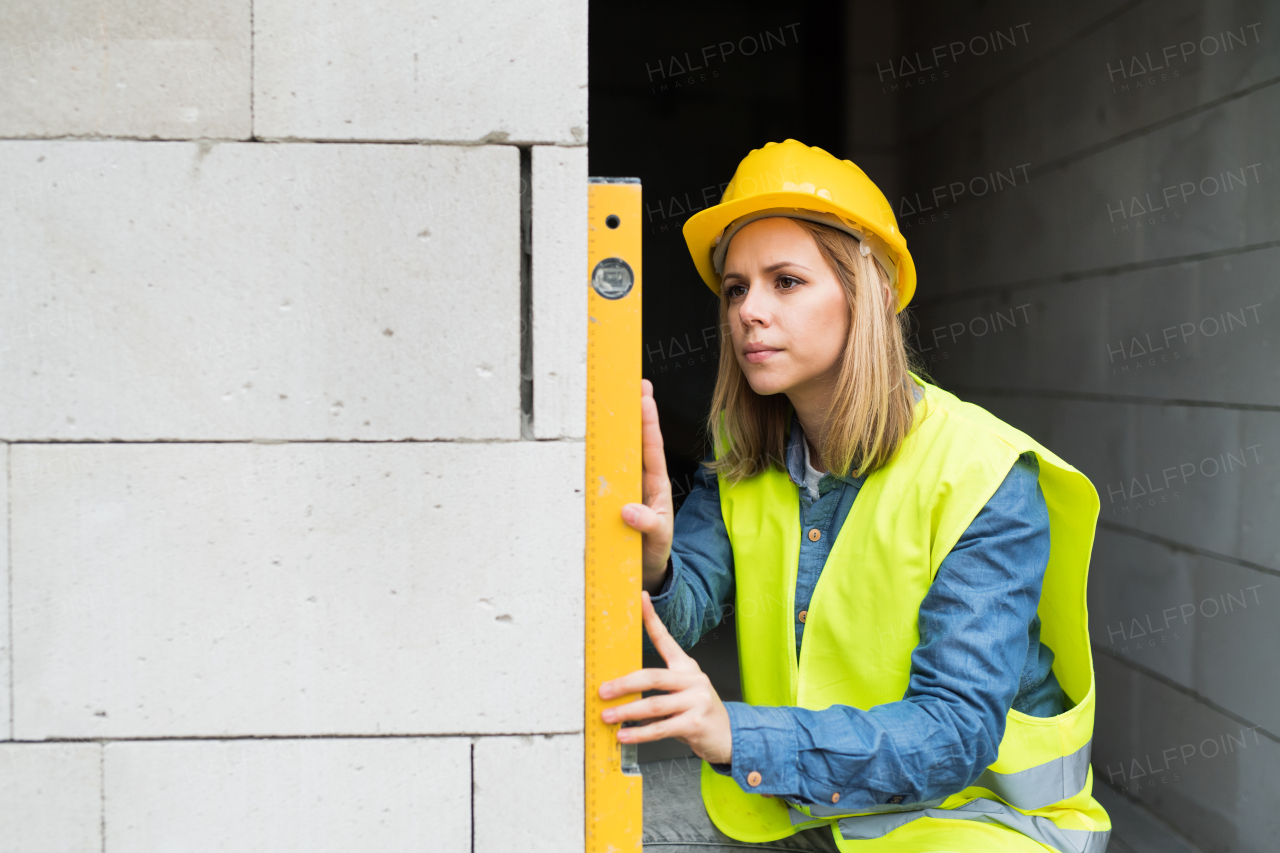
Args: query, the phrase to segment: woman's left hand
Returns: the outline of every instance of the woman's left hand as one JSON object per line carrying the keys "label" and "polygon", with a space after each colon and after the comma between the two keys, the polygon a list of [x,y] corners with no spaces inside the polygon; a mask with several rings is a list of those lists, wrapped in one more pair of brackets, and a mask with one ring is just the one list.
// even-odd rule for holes
{"label": "woman's left hand", "polygon": [[671,636],[657,615],[647,592],[641,591],[644,627],[653,644],[667,664],[667,669],[645,668],[601,684],[599,695],[605,699],[655,689],[669,691],[664,695],[652,696],[603,710],[602,717],[607,724],[627,720],[643,720],[648,725],[620,728],[617,737],[620,742],[637,743],[672,737],[691,747],[697,756],[711,763],[731,763],[732,741],[729,717],[709,678]]}

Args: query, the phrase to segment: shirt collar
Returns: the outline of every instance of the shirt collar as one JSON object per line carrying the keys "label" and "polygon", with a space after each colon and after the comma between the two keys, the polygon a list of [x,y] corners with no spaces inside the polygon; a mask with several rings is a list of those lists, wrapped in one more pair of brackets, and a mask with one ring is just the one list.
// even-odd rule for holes
{"label": "shirt collar", "polygon": [[[791,418],[789,435],[786,451],[787,467],[790,478],[801,489],[805,489],[805,433],[793,409]],[[828,476],[849,484],[860,483],[863,476],[849,477],[829,471],[823,474],[824,479]]]}

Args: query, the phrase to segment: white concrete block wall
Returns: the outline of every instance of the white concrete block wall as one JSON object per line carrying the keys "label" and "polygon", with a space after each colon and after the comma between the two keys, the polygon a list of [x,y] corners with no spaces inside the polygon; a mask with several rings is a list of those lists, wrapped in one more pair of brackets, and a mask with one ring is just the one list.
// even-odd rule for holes
{"label": "white concrete block wall", "polygon": [[520,436],[519,153],[514,146],[445,146],[0,141],[0,184],[14,188],[12,203],[0,210],[8,283],[0,297],[8,356],[0,366],[0,434],[23,439],[514,439]]}
{"label": "white concrete block wall", "polygon": [[12,739],[11,690],[11,612],[9,583],[10,573],[10,560],[8,512],[9,457],[10,447],[8,443],[0,443],[0,462],[3,466],[4,476],[0,478],[0,510],[5,511],[0,526],[0,567],[3,571],[0,577],[4,582],[0,584],[0,724],[0,740]]}
{"label": "white concrete block wall", "polygon": [[297,139],[466,141],[579,144],[586,141],[586,3],[553,0],[405,3],[394,0],[376,0],[358,7],[336,0],[256,0],[254,7],[254,103],[256,135],[266,138]]}
{"label": "white concrete block wall", "polygon": [[581,801],[584,795],[583,736],[578,735],[490,737],[476,740],[474,751],[475,805],[476,815],[475,853],[506,853],[515,849],[525,853],[558,853],[583,850],[585,827],[581,818]]}
{"label": "white concrete block wall", "polygon": [[106,136],[148,139],[247,138],[251,135],[251,0],[168,0],[164,3],[70,0],[47,2],[9,2],[0,7],[0,137]]}
{"label": "white concrete block wall", "polygon": [[587,273],[587,200],[578,189],[587,179],[586,149],[538,146],[532,150],[533,256],[536,260],[532,270],[533,291],[532,320],[534,354],[533,365],[535,387],[533,428],[536,438],[585,437],[586,361],[586,334],[587,289],[580,285]]}
{"label": "white concrete block wall", "polygon": [[152,853],[165,850],[234,850],[243,853],[340,853],[356,850],[471,852],[470,802],[472,737],[391,738],[343,738],[110,742],[105,748],[104,769],[106,848],[124,853]]}
{"label": "white concrete block wall", "polygon": [[[0,803],[0,838],[22,850],[505,850],[517,814],[527,849],[582,849],[582,801],[586,167],[586,2],[575,0],[460,7],[437,3],[352,8],[265,0],[183,0],[158,6],[21,1],[0,10],[0,509]],[[532,342],[532,409],[521,404],[521,351]],[[513,795],[512,772],[537,780]]]}
{"label": "white concrete block wall", "polygon": [[304,443],[20,444],[13,447],[12,528],[15,658],[15,736],[19,739],[361,734],[573,732],[582,726],[581,580],[573,568],[583,542],[582,442]]}
{"label": "white concrete block wall", "polygon": [[79,853],[102,850],[102,745],[98,743],[66,743],[32,744],[0,743],[0,836],[7,850],[49,853]]}

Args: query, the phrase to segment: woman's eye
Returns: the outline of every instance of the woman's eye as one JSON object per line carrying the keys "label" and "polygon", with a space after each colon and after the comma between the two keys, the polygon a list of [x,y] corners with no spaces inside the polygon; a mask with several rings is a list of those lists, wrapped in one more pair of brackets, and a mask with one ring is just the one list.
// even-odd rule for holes
{"label": "woman's eye", "polygon": [[[801,283],[800,280],[794,277],[785,275],[778,278],[778,282],[781,283],[789,281],[797,284]],[[785,287],[782,289],[793,289],[795,288],[789,287]]]}
{"label": "woman's eye", "polygon": [[729,299],[732,299],[739,295],[738,289],[744,286],[736,284],[735,285],[731,285],[725,290]]}

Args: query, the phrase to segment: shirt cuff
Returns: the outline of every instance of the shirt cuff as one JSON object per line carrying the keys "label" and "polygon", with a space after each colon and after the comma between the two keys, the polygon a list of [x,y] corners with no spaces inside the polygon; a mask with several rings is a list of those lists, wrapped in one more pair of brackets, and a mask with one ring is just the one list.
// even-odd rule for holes
{"label": "shirt cuff", "polygon": [[[792,798],[798,797],[798,769],[799,753],[795,718],[783,707],[749,705],[745,702],[723,702],[729,717],[732,742],[732,753],[727,775],[731,775],[743,791]],[[758,784],[751,785],[752,773],[758,773]]]}
{"label": "shirt cuff", "polygon": [[657,594],[651,594],[650,598],[656,609],[661,605],[665,604],[670,600],[672,591],[675,586],[675,577],[676,573],[675,564],[675,556],[673,552],[669,557],[667,563],[665,579],[663,584]]}

